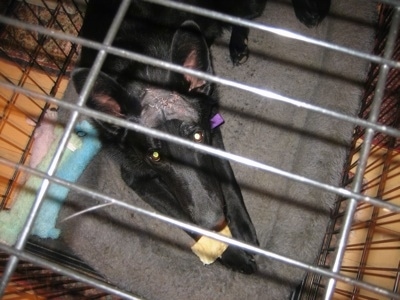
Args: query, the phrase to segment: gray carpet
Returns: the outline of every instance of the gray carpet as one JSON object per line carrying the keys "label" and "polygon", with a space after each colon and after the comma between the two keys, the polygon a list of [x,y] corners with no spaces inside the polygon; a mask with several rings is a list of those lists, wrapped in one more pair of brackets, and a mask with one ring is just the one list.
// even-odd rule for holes
{"label": "gray carpet", "polygon": [[[114,284],[141,297],[150,299],[288,299],[291,290],[303,279],[304,271],[263,257],[257,257],[259,272],[250,276],[230,271],[218,263],[204,267],[190,249],[192,240],[179,229],[112,206],[60,223],[62,237],[74,252]],[[227,87],[220,86],[221,111],[226,121],[222,128],[227,150],[293,173],[306,176],[318,181],[335,185],[339,184],[352,132],[352,125],[292,106]],[[249,40],[251,55],[247,63],[237,68],[231,65],[227,48],[228,34],[221,38],[212,49],[216,74],[235,80],[278,92],[284,95],[348,114],[355,115],[359,105],[363,81],[369,64],[359,59],[303,43],[252,30]],[[262,248],[309,263],[314,261],[322,241],[335,195],[238,164],[232,163],[233,167],[257,232]],[[333,1],[330,15],[318,28],[308,29],[296,20],[289,1],[272,1],[268,3],[264,15],[257,21],[288,29],[317,38],[368,52],[372,50],[373,26],[376,10],[372,1],[352,0]],[[128,188],[119,177],[118,167],[103,151],[93,161],[80,179],[80,183],[138,206],[151,209]],[[98,203],[72,192],[60,216],[60,220],[74,212]]]}

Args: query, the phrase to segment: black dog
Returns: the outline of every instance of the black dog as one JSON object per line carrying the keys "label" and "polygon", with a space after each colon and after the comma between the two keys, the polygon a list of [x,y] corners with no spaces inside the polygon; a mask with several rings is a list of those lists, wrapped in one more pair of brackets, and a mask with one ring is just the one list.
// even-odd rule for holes
{"label": "black dog", "polygon": [[[240,190],[228,161],[160,140],[101,121],[94,120],[104,144],[120,162],[122,179],[142,198],[159,211],[181,220],[191,222],[208,229],[218,231],[228,225],[234,238],[258,246],[256,233],[245,206]],[[108,55],[89,97],[87,104],[90,108],[200,143],[223,149],[223,143],[220,130],[211,126],[210,121],[217,111],[217,101],[212,84],[192,76],[179,74],[115,56]],[[115,39],[113,46],[144,54],[190,68],[209,73],[213,72],[210,60],[209,46],[226,26],[219,22],[139,1],[133,0]],[[81,35],[91,40],[102,41],[114,17],[120,1],[94,0],[89,2]],[[226,13],[249,18],[259,15],[264,7],[266,1],[237,1],[234,6],[228,0],[218,0],[202,6],[202,1],[189,1],[204,7]],[[256,271],[256,264],[251,254],[234,247],[228,247],[219,260],[226,265],[245,274]],[[248,56],[246,42],[248,30],[240,27],[233,27],[230,45],[230,51],[233,62],[238,63]],[[73,74],[73,81],[77,92],[81,91],[97,52],[83,47],[79,67]],[[198,238],[195,234],[189,233],[194,239]],[[301,6],[300,11],[307,7]]]}

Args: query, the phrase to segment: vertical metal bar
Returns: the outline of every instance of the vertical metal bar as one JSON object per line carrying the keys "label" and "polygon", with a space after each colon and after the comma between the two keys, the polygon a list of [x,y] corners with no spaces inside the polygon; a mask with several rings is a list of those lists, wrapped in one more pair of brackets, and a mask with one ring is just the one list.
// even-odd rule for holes
{"label": "vertical metal bar", "polygon": [[393,292],[397,293],[399,289],[400,277],[400,262],[399,260],[398,267],[398,272],[397,270],[396,275],[394,283]]}
{"label": "vertical metal bar", "polygon": [[[23,250],[33,225],[50,183],[49,180],[45,179],[42,184],[39,190],[24,226],[21,231],[17,241],[14,247],[17,250]],[[54,174],[61,157],[79,114],[77,111],[74,111],[71,116],[67,124],[62,137],[58,146],[48,169],[47,173],[50,177]],[[89,74],[87,82],[85,84],[77,103],[78,106],[83,106],[95,81],[97,74],[99,73],[107,54],[106,50],[101,50],[98,54]],[[130,0],[124,0],[120,6],[113,22],[105,38],[104,44],[109,47],[114,39],[125,14],[130,4]],[[4,293],[7,285],[18,263],[18,257],[14,255],[11,255],[3,274],[0,284],[0,298]]]}
{"label": "vertical metal bar", "polygon": [[[349,202],[341,230],[341,235],[338,244],[335,259],[331,271],[337,273],[339,273],[343,258],[352,223],[354,214],[357,207],[357,201],[353,197]],[[367,128],[363,145],[361,149],[359,164],[356,171],[352,188],[353,192],[358,193],[361,191],[364,173],[366,168],[368,157],[374,134],[374,130],[371,128]],[[368,121],[375,122],[378,120],[379,112],[383,97],[387,76],[389,71],[389,67],[387,64],[383,64],[380,69],[379,75],[374,97],[372,103],[370,114]],[[395,7],[393,17],[385,49],[384,58],[391,59],[395,45],[400,23],[400,7]],[[336,279],[331,278],[328,283],[325,295],[325,300],[331,299],[336,285]]]}

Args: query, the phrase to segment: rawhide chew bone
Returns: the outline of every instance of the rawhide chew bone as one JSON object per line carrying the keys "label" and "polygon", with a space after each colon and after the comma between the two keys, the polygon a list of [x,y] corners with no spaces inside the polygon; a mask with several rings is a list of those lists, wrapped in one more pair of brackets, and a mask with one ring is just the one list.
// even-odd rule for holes
{"label": "rawhide chew bone", "polygon": [[[222,242],[211,238],[206,236],[202,236],[191,248],[193,252],[197,255],[204,264],[210,264],[214,262],[214,261],[221,256],[223,252],[227,249],[228,245]],[[229,227],[225,226],[222,230],[217,233],[224,235],[228,237],[232,237]]]}

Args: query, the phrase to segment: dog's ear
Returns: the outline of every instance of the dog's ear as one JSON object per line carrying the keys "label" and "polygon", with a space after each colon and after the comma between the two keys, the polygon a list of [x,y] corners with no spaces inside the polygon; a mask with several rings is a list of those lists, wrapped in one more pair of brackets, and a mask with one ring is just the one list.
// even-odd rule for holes
{"label": "dog's ear", "polygon": [[[198,25],[192,21],[185,21],[175,33],[173,39],[171,47],[171,59],[172,63],[178,64],[188,68],[205,72],[212,73],[212,67],[209,49],[207,44],[202,34]],[[208,93],[210,89],[210,84],[203,79],[187,74],[171,74],[177,82],[183,83],[185,89],[189,91],[195,90],[199,92]]]}
{"label": "dog's ear", "polygon": [[[86,103],[88,107],[101,112],[106,113],[112,116],[122,118],[128,118],[132,120],[140,114],[140,105],[138,101],[129,96],[125,89],[112,78],[103,72],[100,72],[94,84]],[[72,75],[72,79],[77,92],[80,93],[87,78],[90,70],[86,68],[75,69]],[[117,135],[122,130],[119,126],[109,123],[97,120],[94,120],[106,134]]]}

